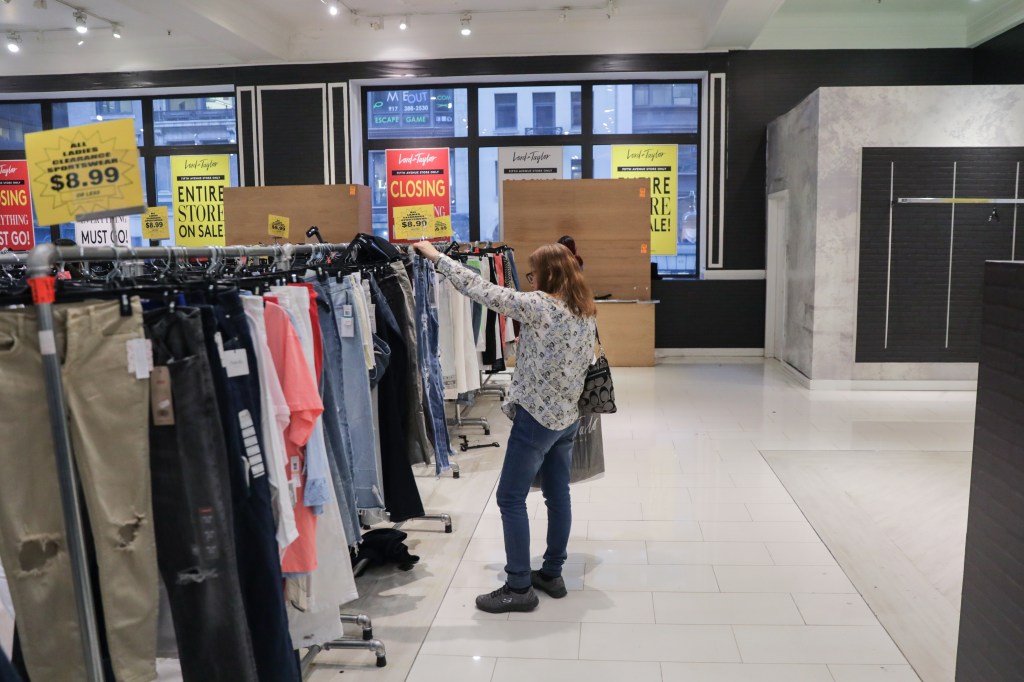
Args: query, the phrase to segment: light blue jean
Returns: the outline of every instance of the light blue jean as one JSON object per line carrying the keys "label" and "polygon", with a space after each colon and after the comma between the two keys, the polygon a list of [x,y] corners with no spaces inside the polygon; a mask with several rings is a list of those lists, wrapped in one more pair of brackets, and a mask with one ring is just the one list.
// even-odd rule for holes
{"label": "light blue jean", "polygon": [[542,569],[549,576],[560,576],[566,559],[572,518],[569,484],[572,453],[578,422],[563,430],[551,430],[542,425],[521,406],[517,406],[495,499],[501,512],[505,547],[507,583],[511,588],[520,589],[530,586],[530,530],[526,504],[526,497],[538,472],[542,473],[541,487],[548,513],[547,544]]}
{"label": "light blue jean", "polygon": [[423,374],[425,405],[427,417],[430,421],[436,458],[436,473],[440,475],[450,469],[451,444],[445,416],[443,378],[440,362],[438,343],[439,336],[436,292],[434,291],[433,264],[425,259],[416,256],[413,260],[415,280],[414,284],[418,334],[420,367]]}
{"label": "light blue jean", "polygon": [[[351,274],[345,277],[341,284],[332,281],[330,288],[341,343],[342,375],[342,398],[340,412],[346,427],[357,507],[364,509],[382,508],[384,504],[375,451],[375,435],[369,374],[363,353],[363,328],[358,324],[355,308],[355,296],[364,295]],[[352,336],[346,336],[342,333],[345,310],[352,310]]]}
{"label": "light blue jean", "polygon": [[322,388],[324,409],[323,420],[331,476],[345,535],[350,545],[357,544],[362,538],[358,511],[356,507],[350,449],[341,412],[343,408],[340,340],[335,319],[335,314],[327,286],[312,279],[316,291],[321,335],[323,342],[323,362],[324,374]]}

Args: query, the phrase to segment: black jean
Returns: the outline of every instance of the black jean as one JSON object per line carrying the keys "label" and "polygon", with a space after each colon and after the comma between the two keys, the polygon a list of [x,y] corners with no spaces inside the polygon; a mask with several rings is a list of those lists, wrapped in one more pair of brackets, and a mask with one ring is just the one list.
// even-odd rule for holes
{"label": "black jean", "polygon": [[[243,604],[235,552],[226,449],[199,310],[180,308],[173,312],[165,308],[145,313],[146,336],[152,341],[154,367],[166,367],[169,374],[173,424],[150,424],[150,449],[154,515],[158,564],[169,599],[184,681],[258,681],[253,651]],[[153,390],[158,400],[164,398],[159,380],[154,379]]]}
{"label": "black jean", "polygon": [[[378,415],[381,455],[381,470],[385,503],[392,522],[398,522],[423,516],[424,509],[407,453],[408,400],[407,395],[409,377],[408,352],[398,320],[394,316],[382,289],[371,279],[372,296],[375,304],[377,335],[392,349],[388,367],[377,387],[379,407]],[[391,291],[401,296],[401,291],[392,286]]]}
{"label": "black jean", "polygon": [[255,353],[240,297],[235,290],[205,297],[208,305],[200,305],[205,341],[212,370],[221,420],[226,438],[229,478],[233,505],[236,554],[242,592],[259,678],[263,682],[301,682],[300,670],[289,632],[270,490],[260,440],[260,393]]}

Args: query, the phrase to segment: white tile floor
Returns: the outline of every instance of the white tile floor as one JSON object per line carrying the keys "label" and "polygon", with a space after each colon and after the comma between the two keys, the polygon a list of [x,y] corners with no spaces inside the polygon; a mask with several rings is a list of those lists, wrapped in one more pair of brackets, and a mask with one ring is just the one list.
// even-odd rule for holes
{"label": "white tile floor", "polygon": [[[901,491],[915,485],[934,494],[945,486],[963,487],[963,465],[973,429],[973,393],[903,392],[809,392],[795,384],[777,364],[751,362],[670,364],[651,369],[615,370],[619,413],[602,419],[607,473],[602,479],[573,487],[574,524],[565,573],[570,595],[561,601],[541,596],[540,608],[531,614],[491,615],[474,610],[475,595],[501,585],[504,559],[500,519],[492,494],[504,450],[476,450],[458,455],[464,473],[458,481],[421,479],[430,510],[454,509],[458,518],[453,536],[426,532],[410,537],[424,563],[405,584],[383,593],[394,598],[413,587],[422,598],[393,608],[372,592],[395,581],[386,575],[362,577],[359,607],[375,618],[376,634],[389,646],[389,668],[369,669],[366,653],[322,653],[314,680],[326,680],[343,664],[347,679],[493,682],[566,680],[656,682],[895,682],[953,680],[946,650],[915,664],[928,673],[919,677],[869,606],[888,579],[884,570],[864,571],[837,561],[818,535],[827,513],[785,486],[802,484],[793,472],[840,461],[861,466],[850,479],[839,476],[829,494],[861,498],[867,523],[836,543],[887,537],[906,551],[903,559],[921,568],[923,588],[958,595],[957,534],[966,506],[935,514],[940,524],[955,528],[950,538],[937,526],[924,536],[899,524],[905,515],[919,525],[930,511],[927,504],[910,515],[903,507],[921,507],[921,497],[902,499]],[[528,500],[535,561],[543,553],[546,509],[535,494]],[[499,438],[503,442],[508,425],[491,403],[483,403]],[[894,614],[907,627],[931,616],[916,607]],[[940,558],[927,553],[938,539],[953,548]],[[890,478],[893,461],[901,462],[901,479]],[[936,450],[961,450],[952,460]]]}
{"label": "white tile floor", "polygon": [[[960,524],[966,517],[966,488],[949,510],[950,490],[964,488],[964,460],[969,468],[974,398],[973,393],[809,392],[798,386],[776,363],[749,362],[669,364],[650,369],[614,370],[620,413],[603,418],[607,475],[573,489],[575,518],[565,574],[570,594],[558,602],[543,595],[536,613],[492,616],[473,609],[475,595],[501,585],[504,560],[500,519],[492,497],[504,450],[487,448],[458,454],[463,476],[438,480],[421,470],[419,481],[427,509],[452,513],[456,532],[445,536],[434,522],[408,525],[410,550],[423,559],[410,573],[372,570],[358,580],[362,598],[347,610],[372,616],[376,635],[388,648],[388,667],[377,670],[368,652],[330,651],[316,657],[313,681],[344,680],[435,682],[563,682],[567,680],[651,682],[894,682],[953,680],[949,636],[930,649],[911,636],[918,619],[950,621],[957,610],[963,547]],[[507,440],[508,423],[488,399],[473,411],[489,417],[495,434],[470,440]],[[533,555],[540,559],[546,515],[541,499],[531,495]],[[898,573],[876,565],[891,558],[888,551],[898,551]],[[890,583],[903,597],[876,605]],[[922,604],[944,604],[941,616],[924,612]],[[827,502],[816,505],[814,491]]]}
{"label": "white tile floor", "polygon": [[[809,392],[798,386],[773,362],[666,364],[653,369],[616,370],[618,414],[603,418],[606,476],[573,488],[574,524],[565,573],[570,595],[561,601],[545,598],[534,614],[484,615],[472,606],[476,594],[501,585],[504,559],[500,519],[493,495],[503,451],[486,449],[458,455],[464,473],[458,481],[420,479],[431,510],[453,509],[458,517],[454,535],[412,534],[426,574],[382,594],[395,598],[410,588],[423,598],[393,609],[372,591],[395,582],[395,577],[369,575],[359,580],[365,596],[356,606],[375,617],[376,633],[389,647],[389,667],[370,669],[364,653],[322,653],[314,680],[327,680],[339,664],[358,680],[466,681],[631,680],[638,682],[895,682],[952,680],[948,650],[936,651],[925,661],[908,638],[920,678],[871,608],[891,576],[837,560],[818,532],[840,544],[868,540],[900,546],[902,559],[920,569],[922,589],[958,596],[965,502],[935,513],[938,522],[922,537],[920,524],[938,502],[923,495],[904,500],[902,490],[919,488],[934,496],[963,487],[973,428],[974,393],[906,392]],[[798,487],[805,481],[794,473],[842,462],[851,476],[837,476],[827,494],[851,497],[866,520],[847,538],[826,523],[828,514]],[[543,553],[546,509],[535,494],[528,500],[535,561]],[[906,629],[939,616],[916,606],[884,617],[898,619]],[[485,403],[496,434],[503,443],[508,425],[492,405]],[[891,579],[895,588],[912,591],[903,575]],[[900,462],[900,478],[893,478],[892,462]],[[936,557],[935,542],[951,548]],[[903,517],[911,518],[916,528],[901,525]]]}

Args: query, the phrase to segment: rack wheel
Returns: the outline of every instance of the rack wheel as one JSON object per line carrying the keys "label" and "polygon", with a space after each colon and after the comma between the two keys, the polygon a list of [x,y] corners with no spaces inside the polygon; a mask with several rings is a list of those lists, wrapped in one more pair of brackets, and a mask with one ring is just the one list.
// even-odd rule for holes
{"label": "rack wheel", "polygon": [[378,656],[376,663],[376,667],[381,668],[386,667],[387,663],[386,656],[380,656],[379,658]]}
{"label": "rack wheel", "polygon": [[369,641],[373,639],[373,632],[372,628],[363,631],[362,639],[365,641]]}
{"label": "rack wheel", "polygon": [[457,470],[453,472],[453,479],[459,479],[460,477],[460,472]]}
{"label": "rack wheel", "polygon": [[468,450],[468,448],[466,444],[464,443],[460,445],[460,449],[464,452]]}
{"label": "rack wheel", "polygon": [[484,434],[486,435],[490,435],[491,433],[489,428],[488,428],[484,430]]}
{"label": "rack wheel", "polygon": [[451,523],[450,522],[445,525],[445,531],[443,531],[447,534],[451,534],[453,532],[453,528]]}

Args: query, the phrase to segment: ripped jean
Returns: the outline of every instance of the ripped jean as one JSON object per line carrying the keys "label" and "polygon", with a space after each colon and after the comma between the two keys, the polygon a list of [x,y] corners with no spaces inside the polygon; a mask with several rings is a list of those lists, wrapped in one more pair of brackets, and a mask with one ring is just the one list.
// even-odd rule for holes
{"label": "ripped jean", "polygon": [[[158,548],[158,562],[169,599],[184,680],[257,682],[257,671],[243,603],[236,558],[226,448],[199,311],[181,307],[173,313],[167,309],[152,310],[145,315],[147,336],[152,340],[155,367],[167,367],[170,384],[164,397],[171,397],[173,424],[150,424],[150,439],[154,518]],[[162,396],[161,385],[154,381],[155,396]]]}
{"label": "ripped jean", "polygon": [[[88,302],[55,306],[55,347],[60,360],[74,457],[81,483],[95,547],[102,604],[112,666],[118,680],[133,682],[155,678],[158,577],[151,497],[148,425],[149,381],[128,373],[126,342],[143,338],[143,312],[136,298],[130,316],[121,316],[119,301]],[[59,682],[86,679],[66,534],[63,521],[35,310],[0,311],[0,430],[4,435],[0,448],[0,552],[10,584],[26,667],[32,679]]]}

